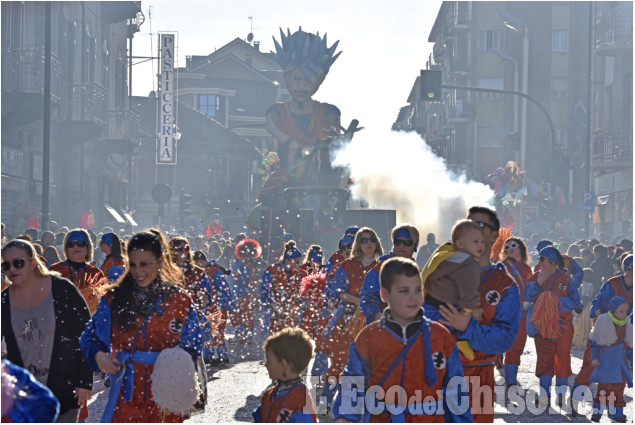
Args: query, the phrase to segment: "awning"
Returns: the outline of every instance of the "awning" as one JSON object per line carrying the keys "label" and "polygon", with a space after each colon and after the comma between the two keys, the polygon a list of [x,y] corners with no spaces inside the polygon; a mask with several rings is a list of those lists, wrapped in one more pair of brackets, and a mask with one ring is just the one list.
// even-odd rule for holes
{"label": "awning", "polygon": [[603,195],[601,196],[597,196],[596,203],[596,205],[606,205],[609,199],[610,195]]}
{"label": "awning", "polygon": [[135,227],[139,225],[137,223],[130,214],[124,211],[122,214],[127,222],[132,226]]}
{"label": "awning", "polygon": [[124,220],[121,216],[112,206],[105,202],[104,206],[106,209],[117,222],[121,224],[126,224],[126,220]]}

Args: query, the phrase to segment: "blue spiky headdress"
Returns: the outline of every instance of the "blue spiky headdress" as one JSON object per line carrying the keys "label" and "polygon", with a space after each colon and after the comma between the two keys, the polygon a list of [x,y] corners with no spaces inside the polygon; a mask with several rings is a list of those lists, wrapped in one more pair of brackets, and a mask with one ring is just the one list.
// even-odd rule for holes
{"label": "blue spiky headdress", "polygon": [[314,34],[303,32],[300,27],[298,31],[292,34],[287,28],[287,36],[280,28],[281,40],[280,44],[273,38],[276,51],[276,58],[285,73],[299,67],[303,74],[312,82],[317,82],[325,77],[333,63],[341,53],[341,51],[334,55],[336,49],[339,41],[336,41],[331,47],[327,47],[327,38],[326,33],[322,39],[318,33]]}

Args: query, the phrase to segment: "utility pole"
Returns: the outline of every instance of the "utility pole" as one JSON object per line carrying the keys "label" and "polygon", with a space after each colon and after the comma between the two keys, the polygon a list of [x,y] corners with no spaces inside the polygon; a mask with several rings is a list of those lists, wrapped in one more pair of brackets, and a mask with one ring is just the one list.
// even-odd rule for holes
{"label": "utility pole", "polygon": [[49,230],[50,211],[49,207],[50,151],[50,128],[51,92],[51,2],[45,2],[45,52],[44,75],[44,95],[43,118],[43,166],[42,189],[42,230]]}

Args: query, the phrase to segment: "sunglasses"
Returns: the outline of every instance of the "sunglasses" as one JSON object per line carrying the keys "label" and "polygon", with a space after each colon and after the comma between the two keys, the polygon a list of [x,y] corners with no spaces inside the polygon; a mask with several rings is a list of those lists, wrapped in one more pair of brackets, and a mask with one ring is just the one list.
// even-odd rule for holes
{"label": "sunglasses", "polygon": [[369,243],[373,243],[377,241],[374,238],[370,237],[363,237],[361,238],[360,239],[361,243],[364,244]]}
{"label": "sunglasses", "polygon": [[78,247],[82,248],[87,247],[87,243],[84,241],[70,241],[67,243],[67,247],[69,248]]}
{"label": "sunglasses", "polygon": [[394,246],[398,246],[403,245],[409,247],[413,246],[414,242],[412,240],[404,239],[396,239],[392,242]]}
{"label": "sunglasses", "polygon": [[350,249],[348,250],[352,249],[352,244],[345,244],[347,245],[342,245],[341,249],[345,250],[348,249]]}
{"label": "sunglasses", "polygon": [[175,251],[189,251],[189,246],[187,245],[177,245],[173,247],[174,252]]}
{"label": "sunglasses", "polygon": [[511,249],[515,248],[519,246],[517,243],[513,242],[509,244],[504,246],[504,250],[507,251]]}
{"label": "sunglasses", "polygon": [[480,221],[475,221],[475,223],[479,225],[481,228],[485,228],[486,227],[493,231],[498,231],[498,229],[497,229],[493,226],[488,223]]}
{"label": "sunglasses", "polygon": [[3,272],[8,272],[10,269],[12,264],[15,269],[20,269],[24,267],[26,263],[24,258],[17,258],[19,259],[14,259],[12,262],[8,261],[3,261],[1,264],[1,268]]}

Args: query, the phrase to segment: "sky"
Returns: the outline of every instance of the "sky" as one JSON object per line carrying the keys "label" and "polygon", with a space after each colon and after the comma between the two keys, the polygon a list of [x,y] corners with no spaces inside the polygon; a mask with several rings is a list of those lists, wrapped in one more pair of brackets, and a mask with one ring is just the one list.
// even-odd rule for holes
{"label": "sky", "polygon": [[[275,50],[272,38],[280,39],[279,29],[295,31],[300,27],[307,32],[326,34],[329,46],[339,39],[338,51],[343,52],[334,64],[314,99],[334,104],[342,111],[341,123],[345,128],[352,119],[358,119],[366,131],[390,129],[401,107],[407,105],[407,98],[420,70],[425,68],[432,46],[427,40],[440,7],[441,1],[401,0],[319,0],[249,0],[173,1],[162,0],[158,1],[142,1],[141,7],[146,19],[133,41],[133,56],[156,56],[158,32],[177,32],[178,66],[184,67],[186,55],[207,55],[238,37],[244,39],[253,31],[255,41],[260,41],[260,51],[267,52]],[[133,95],[145,96],[156,87],[151,61],[133,65]],[[154,74],[158,70],[154,62]]]}

